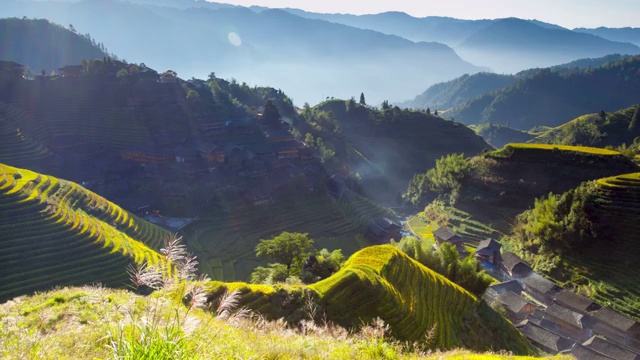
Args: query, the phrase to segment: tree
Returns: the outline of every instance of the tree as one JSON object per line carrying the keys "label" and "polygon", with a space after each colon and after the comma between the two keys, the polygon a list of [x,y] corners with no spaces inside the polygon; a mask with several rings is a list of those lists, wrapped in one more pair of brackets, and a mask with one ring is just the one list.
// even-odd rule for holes
{"label": "tree", "polygon": [[307,147],[311,148],[315,147],[315,140],[312,134],[310,133],[306,133],[305,139],[304,142]]}
{"label": "tree", "polygon": [[363,93],[361,93],[359,101],[359,104],[365,106],[366,104],[365,97]]}
{"label": "tree", "polygon": [[267,100],[264,106],[263,115],[263,121],[268,125],[276,127],[278,126],[281,117],[277,108],[273,103],[272,100]]}
{"label": "tree", "polygon": [[435,116],[438,116],[438,113],[437,108],[434,113]]}
{"label": "tree", "polygon": [[388,100],[384,100],[382,103],[382,110],[386,110],[391,108],[390,107]]}
{"label": "tree", "polygon": [[284,232],[270,239],[262,239],[256,247],[256,255],[259,257],[267,257],[279,263],[286,265],[288,271],[291,272],[291,266],[295,263],[301,264],[303,260],[313,245],[313,241],[309,238],[307,233],[294,233]]}
{"label": "tree", "polygon": [[428,115],[432,114],[431,113],[430,108],[427,108],[426,113]]}

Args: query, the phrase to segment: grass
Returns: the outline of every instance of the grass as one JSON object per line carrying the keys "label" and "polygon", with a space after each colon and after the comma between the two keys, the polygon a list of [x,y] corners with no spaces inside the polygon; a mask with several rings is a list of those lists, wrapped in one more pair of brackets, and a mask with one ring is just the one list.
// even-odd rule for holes
{"label": "grass", "polygon": [[[369,331],[351,335],[335,327],[325,326],[314,327],[305,333],[285,326],[280,322],[239,321],[235,322],[223,321],[210,312],[199,310],[191,311],[188,315],[186,307],[171,302],[159,294],[143,297],[126,291],[97,287],[83,287],[58,289],[28,297],[22,297],[0,305],[0,357],[4,359],[70,359],[113,358],[120,354],[124,357],[141,353],[114,352],[113,345],[126,345],[127,341],[118,342],[122,333],[141,330],[136,334],[146,336],[144,341],[152,344],[147,350],[170,352],[174,359],[421,359],[535,359],[494,353],[474,353],[467,350],[454,350],[447,352],[422,353],[384,339],[379,327],[371,326]],[[157,319],[156,327],[150,326],[150,319]]]}
{"label": "grass", "polygon": [[79,285],[100,282],[114,286],[122,286],[126,281],[125,267],[129,262],[165,265],[164,257],[156,252],[164,238],[171,234],[128,213],[117,206],[72,182],[22,169],[0,164],[0,262],[4,263],[0,275],[0,300],[5,300],[15,296],[39,290],[45,290],[55,285]]}

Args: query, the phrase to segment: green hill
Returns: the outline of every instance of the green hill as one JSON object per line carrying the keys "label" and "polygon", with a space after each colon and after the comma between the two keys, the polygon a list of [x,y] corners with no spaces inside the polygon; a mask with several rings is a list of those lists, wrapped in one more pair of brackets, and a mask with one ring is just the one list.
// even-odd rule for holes
{"label": "green hill", "polygon": [[[391,333],[398,339],[411,341],[423,339],[430,330],[434,331],[433,347],[443,349],[463,347],[475,350],[507,350],[519,354],[527,354],[531,351],[525,339],[511,324],[465,290],[415,261],[389,244],[362,249],[350,258],[339,272],[324,280],[306,287],[314,292],[318,302],[329,320],[348,327],[358,327],[379,316],[390,327]],[[288,320],[295,321],[295,316],[303,316],[301,312],[304,306],[304,287],[271,286],[213,282],[210,286],[211,296],[218,297],[226,290],[241,290],[242,296],[239,304],[275,320],[285,314],[290,314]]]}
{"label": "green hill", "polygon": [[527,130],[539,126],[557,126],[584,114],[603,110],[607,112],[627,107],[637,103],[637,95],[640,90],[640,57],[636,56],[631,58],[605,64],[599,67],[568,72],[546,69],[537,72],[531,76],[525,77],[502,89],[480,96],[454,108],[447,112],[447,116],[465,124],[489,123],[506,125],[518,129]]}
{"label": "green hill", "polygon": [[112,203],[72,182],[22,169],[0,164],[0,261],[2,265],[0,272],[0,301],[27,293],[45,290],[55,286],[91,284],[99,282],[109,286],[121,286],[127,283],[126,267],[129,262],[148,262],[156,264],[164,259],[157,251],[169,233],[128,213]]}
{"label": "green hill", "polygon": [[[443,168],[435,178],[418,174],[411,182],[407,195],[418,207],[423,207],[437,197],[445,200],[447,204],[453,204],[462,214],[451,213],[442,215],[446,218],[466,218],[462,223],[474,220],[494,227],[501,232],[507,233],[516,215],[522,212],[532,205],[534,200],[550,192],[562,193],[576,187],[584,181],[593,180],[609,176],[637,171],[638,166],[617,151],[596,148],[540,144],[520,144],[507,144],[503,149],[464,160],[462,166],[464,171],[450,187],[440,190],[432,185],[440,179],[447,179],[454,168]],[[439,206],[433,206],[427,209],[436,213],[444,211]]]}
{"label": "green hill", "polygon": [[632,144],[637,137],[640,136],[640,128],[639,119],[640,105],[636,105],[631,107],[603,115],[598,113],[583,115],[562,125],[548,130],[537,136],[533,141],[544,143],[574,145],[597,146],[601,147],[609,145],[614,146],[618,146],[622,144]]}
{"label": "green hill", "polygon": [[586,183],[561,195],[551,195],[536,202],[534,208],[518,216],[509,240],[518,251],[538,269],[547,273],[558,280],[578,288],[595,300],[633,317],[640,319],[640,289],[637,285],[637,275],[640,270],[640,225],[637,220],[640,215],[640,173],[635,173],[609,177]]}
{"label": "green hill", "polygon": [[29,19],[5,18],[0,20],[0,60],[13,61],[25,65],[33,72],[39,74],[42,69],[48,74],[52,71],[68,65],[78,65],[84,59],[102,58],[108,56],[103,45],[96,43],[88,34],[82,35],[56,24],[52,23],[45,19]]}

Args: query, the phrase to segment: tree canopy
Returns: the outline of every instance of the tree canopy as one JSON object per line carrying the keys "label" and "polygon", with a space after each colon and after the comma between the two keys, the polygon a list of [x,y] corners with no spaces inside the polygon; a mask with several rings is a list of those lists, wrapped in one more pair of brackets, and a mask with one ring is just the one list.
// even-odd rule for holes
{"label": "tree canopy", "polygon": [[313,241],[309,238],[307,233],[295,233],[283,232],[283,233],[270,239],[262,239],[256,247],[256,255],[259,257],[265,257],[271,259],[276,262],[286,265],[288,270],[290,270],[293,263],[297,261],[297,262],[301,263],[306,256],[313,245]]}

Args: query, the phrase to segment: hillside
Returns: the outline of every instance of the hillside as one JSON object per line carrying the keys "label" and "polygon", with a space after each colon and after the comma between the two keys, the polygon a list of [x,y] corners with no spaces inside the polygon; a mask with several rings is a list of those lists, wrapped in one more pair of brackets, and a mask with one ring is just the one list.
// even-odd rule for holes
{"label": "hillside", "polygon": [[[389,206],[396,205],[400,194],[414,173],[423,171],[432,166],[437,158],[449,153],[462,152],[471,156],[491,147],[471,130],[460,124],[418,111],[402,110],[396,107],[379,110],[347,101],[339,100],[330,100],[318,105],[311,110],[305,121],[296,125],[301,134],[311,133],[315,138],[320,137],[335,150],[337,159],[342,166],[348,166],[353,172],[361,175],[365,192],[373,198]],[[324,113],[332,120],[324,121],[320,113]]]}
{"label": "hillside", "polygon": [[[395,338],[412,341],[422,339],[436,323],[433,346],[444,350],[461,346],[473,350],[502,349],[512,351],[518,354],[530,353],[526,340],[507,321],[469,293],[438,274],[423,266],[392,246],[384,245],[366,248],[351,256],[339,272],[320,282],[307,287],[317,294],[320,310],[326,311],[328,319],[346,327],[360,326],[379,316],[389,327]],[[302,289],[295,287],[287,289],[286,287],[212,282],[209,287],[214,298],[222,295],[225,290],[241,290],[240,304],[272,319],[279,318],[283,313],[290,314],[289,321],[293,321],[304,305]],[[286,300],[287,307],[280,305]]]}
{"label": "hillside", "polygon": [[[328,96],[347,98],[361,92],[367,93],[372,103],[382,102],[389,87],[397,89],[392,100],[403,100],[415,95],[428,85],[482,69],[462,60],[450,47],[439,43],[413,42],[400,37],[319,20],[306,19],[281,10],[269,10],[258,13],[242,7],[198,7],[178,8],[147,3],[146,5],[114,0],[70,2],[51,2],[6,0],[0,10],[0,16],[33,17],[45,18],[61,24],[72,24],[81,33],[87,32],[109,45],[109,49],[120,57],[137,63],[142,62],[156,69],[172,69],[185,78],[203,78],[214,70],[220,77],[241,79],[255,85],[278,84],[300,105],[305,102],[316,103]],[[376,81],[370,74],[394,74],[383,81]],[[295,72],[299,77],[281,76],[285,72]],[[421,85],[414,82],[415,78],[421,79]]]}
{"label": "hillside", "polygon": [[[595,148],[536,144],[508,144],[503,149],[464,160],[463,164],[458,165],[458,169],[445,167],[438,171],[439,175],[431,179],[423,174],[416,175],[410,184],[407,197],[421,208],[438,196],[459,211],[466,213],[466,218],[462,223],[468,223],[472,220],[491,226],[504,233],[508,232],[516,216],[530,207],[535,199],[550,193],[562,193],[576,187],[585,181],[636,171],[639,167],[616,151]],[[458,174],[452,184],[445,187],[432,185],[440,179],[448,179],[454,171]],[[445,219],[449,217],[456,218],[455,213],[447,215],[444,208],[430,207],[431,213],[440,213]]]}
{"label": "hillside", "polygon": [[77,65],[84,59],[102,58],[108,56],[105,50],[100,48],[96,42],[87,35],[82,35],[43,19],[39,20],[32,20],[13,18],[0,19],[0,60],[11,61],[27,66],[32,72],[38,74],[43,70],[47,73],[67,65]]}
{"label": "hillside", "polygon": [[475,132],[479,135],[488,143],[497,148],[501,148],[510,143],[518,143],[527,142],[535,138],[535,135],[531,133],[522,131],[499,125],[483,124],[474,127]]}
{"label": "hillside", "polygon": [[604,117],[599,113],[585,115],[581,116],[562,125],[548,130],[537,136],[534,140],[535,142],[555,144],[579,145],[603,147],[608,145],[613,146],[618,146],[624,144],[631,145],[640,134],[639,113],[640,105],[636,105],[625,109],[610,113],[606,113]]}
{"label": "hillside", "polygon": [[615,28],[600,27],[596,28],[577,28],[573,31],[596,35],[601,37],[607,39],[614,41],[627,42],[640,46],[640,28],[622,27],[624,28]]}
{"label": "hillside", "polygon": [[411,101],[401,104],[404,106],[419,109],[447,109],[461,104],[482,94],[503,88],[515,82],[517,77],[509,75],[502,75],[483,72],[471,75],[466,74],[458,78],[443,83],[439,83],[431,86],[421,94]]}
{"label": "hillside", "polygon": [[[548,273],[555,278],[577,288],[601,304],[605,304],[629,316],[640,319],[640,290],[637,285],[637,274],[640,270],[639,263],[640,255],[638,222],[640,195],[640,172],[600,179],[584,184],[561,195],[551,195],[536,202],[535,207],[519,216],[513,231],[508,239],[519,252],[537,268]],[[538,218],[546,218],[550,220],[543,223],[537,222]],[[537,227],[529,226],[535,221],[541,226]],[[563,224],[560,228],[554,228],[559,222]]]}
{"label": "hillside", "polygon": [[[74,359],[109,358],[124,356],[164,355],[168,358],[268,358],[291,359],[299,358],[318,359],[379,359],[383,357],[397,359],[453,360],[462,358],[470,360],[490,359],[495,360],[532,360],[537,358],[493,353],[474,353],[463,350],[427,353],[419,350],[412,350],[384,339],[384,329],[374,326],[359,334],[347,334],[343,329],[327,326],[314,326],[305,332],[288,329],[276,322],[258,323],[248,319],[239,321],[221,319],[210,313],[199,310],[188,311],[186,307],[172,303],[165,298],[142,297],[125,291],[91,287],[66,288],[23,298],[0,305],[0,321],[3,325],[3,332],[0,336],[0,356],[4,359],[17,359],[26,354],[39,359]],[[146,327],[147,339],[134,339],[136,326],[144,329],[142,319],[156,319],[157,327]],[[184,325],[178,327],[179,333],[171,331],[171,326],[180,325],[175,319],[176,314],[188,320]],[[123,310],[132,317],[131,324],[125,325],[121,321]],[[126,337],[123,330],[133,330],[132,337]],[[131,345],[131,352],[122,351],[125,345]],[[570,359],[566,355],[552,359]],[[37,334],[37,342],[30,334]]]}
{"label": "hillside", "polygon": [[448,111],[446,115],[466,124],[488,123],[505,125],[517,129],[526,130],[539,126],[558,126],[581,115],[602,110],[609,112],[628,107],[638,102],[636,94],[640,91],[640,57],[635,57],[606,64],[601,67],[567,72],[553,71],[549,69],[540,71],[531,76],[520,79],[510,86],[481,96],[471,100]]}
{"label": "hillside", "polygon": [[72,182],[22,169],[0,164],[0,256],[3,266],[0,272],[0,302],[16,296],[48,289],[55,286],[92,284],[99,282],[108,286],[121,287],[127,283],[126,264],[147,262],[155,264],[163,262],[163,258],[157,251],[170,233],[142,220],[123,210],[118,206]]}
{"label": "hillside", "polygon": [[616,42],[593,35],[573,31],[565,29],[544,27],[525,20],[514,18],[507,18],[498,20],[471,35],[454,49],[463,57],[476,64],[490,67],[495,71],[500,72],[513,73],[533,67],[546,67],[582,58],[604,56],[610,54],[626,54],[635,55],[640,54],[640,47],[629,43]]}

